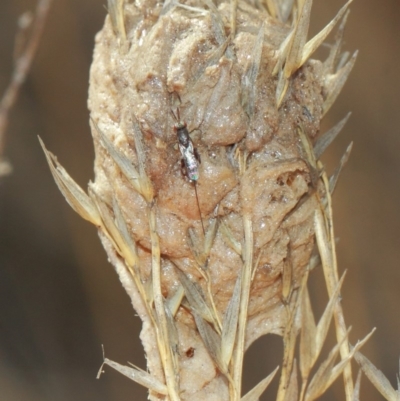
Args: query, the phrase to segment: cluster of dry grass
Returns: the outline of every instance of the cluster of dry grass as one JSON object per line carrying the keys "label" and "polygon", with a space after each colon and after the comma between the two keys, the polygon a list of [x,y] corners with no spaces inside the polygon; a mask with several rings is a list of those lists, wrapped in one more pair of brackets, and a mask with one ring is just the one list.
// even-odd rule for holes
{"label": "cluster of dry grass", "polygon": [[[356,56],[340,52],[349,1],[319,34],[307,41],[312,1],[270,1],[252,4],[234,0],[230,3],[205,1],[186,4],[170,1],[139,6],[116,0],[109,2],[109,18],[98,37],[91,77],[90,100],[93,135],[96,148],[96,179],[86,195],[42,144],[57,185],[74,210],[97,227],[108,256],[143,323],[142,339],[147,357],[149,373],[134,366],[123,366],[106,358],[104,362],[149,389],[150,399],[257,400],[278,372],[278,368],[245,395],[240,394],[245,350],[262,334],[275,333],[282,336],[284,345],[277,400],[314,400],[321,396],[339,376],[343,375],[346,401],[359,399],[360,373],[354,385],[350,361],[355,358],[364,372],[387,400],[399,400],[399,394],[384,377],[359,351],[369,335],[351,347],[340,301],[340,290],[343,280],[339,278],[336,258],[331,196],[351,150],[349,146],[333,174],[329,178],[319,158],[346,123],[347,117],[326,133],[319,136],[319,123],[339,94],[354,64]],[[169,116],[172,107],[179,107],[193,133],[193,140],[202,158],[198,191],[206,232],[202,234],[199,214],[195,206],[193,187],[176,167],[180,159]],[[313,313],[307,287],[309,273],[320,265],[323,269],[329,301],[317,324]],[[323,63],[309,58],[341,20],[329,56]],[[320,354],[332,319],[335,325],[337,343],[326,357]]]}

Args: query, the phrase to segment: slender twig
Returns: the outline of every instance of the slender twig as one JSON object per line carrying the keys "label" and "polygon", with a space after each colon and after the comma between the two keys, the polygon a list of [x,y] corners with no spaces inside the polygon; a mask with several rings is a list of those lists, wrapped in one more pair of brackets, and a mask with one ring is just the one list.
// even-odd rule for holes
{"label": "slender twig", "polygon": [[[43,32],[46,20],[52,0],[39,0],[36,9],[36,14],[32,26],[31,33],[24,48],[20,53],[16,61],[11,80],[0,102],[0,164],[3,153],[5,144],[5,133],[8,123],[9,113],[16,101],[21,87],[25,80],[31,65]],[[20,32],[27,28],[20,28]]]}

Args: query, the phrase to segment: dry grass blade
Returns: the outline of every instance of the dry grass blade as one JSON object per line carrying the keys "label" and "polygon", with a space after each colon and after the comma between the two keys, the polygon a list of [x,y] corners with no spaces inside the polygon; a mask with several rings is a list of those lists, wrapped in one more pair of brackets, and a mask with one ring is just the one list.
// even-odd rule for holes
{"label": "dry grass blade", "polygon": [[136,287],[147,310],[148,315],[152,320],[154,317],[152,307],[153,297],[153,293],[151,285],[151,281],[149,278],[144,284],[141,279],[138,267],[140,262],[138,257],[136,244],[132,239],[129,233],[126,223],[119,206],[115,198],[113,200],[113,206],[114,218],[113,218],[109,209],[98,197],[91,185],[90,194],[95,200],[97,206],[101,213],[104,225],[103,226],[103,230],[113,244],[116,251],[120,253],[135,283]]}
{"label": "dry grass blade", "polygon": [[151,204],[148,211],[151,246],[151,261],[152,283],[154,304],[157,320],[157,341],[166,381],[169,396],[172,401],[180,401],[177,379],[174,368],[174,357],[171,352],[169,336],[168,323],[166,315],[164,301],[162,293],[161,276],[161,254],[156,227],[156,220],[154,208]]}
{"label": "dry grass blade", "polygon": [[231,6],[231,16],[230,20],[231,30],[231,34],[232,40],[235,36],[236,32],[236,27],[237,21],[236,23],[237,16],[238,0],[230,0]]}
{"label": "dry grass blade", "polygon": [[277,75],[280,72],[282,72],[282,68],[286,59],[292,40],[293,36],[295,33],[295,29],[292,29],[291,31],[284,40],[281,44],[278,51],[277,52],[277,60],[272,73],[273,76]]}
{"label": "dry grass blade", "polygon": [[340,53],[340,57],[338,57],[338,60],[335,72],[339,71],[349,60],[351,56],[351,53],[347,51],[346,51],[341,54]]}
{"label": "dry grass blade", "polygon": [[[218,52],[221,48],[221,45],[227,46],[226,40],[226,36],[224,28],[224,24],[221,15],[218,10],[215,4],[210,0],[200,0],[210,9],[212,30],[216,40],[219,45],[220,45],[217,50]],[[222,57],[222,53],[221,55],[220,57]]]}
{"label": "dry grass blade", "polygon": [[[294,367],[294,363],[295,359],[294,356],[296,345],[296,340],[298,329],[296,322],[296,318],[301,297],[301,293],[292,304],[291,309],[287,308],[287,312],[290,314],[288,320],[283,337],[284,345],[284,351],[281,376],[278,390],[277,401],[286,401],[292,391],[290,384]],[[303,276],[300,293],[305,290],[306,282],[306,275]]]}
{"label": "dry grass blade", "polygon": [[312,0],[305,0],[300,10],[297,22],[296,21],[295,32],[292,38],[290,49],[288,53],[284,69],[284,75],[287,79],[302,65],[302,61],[304,49],[306,43],[310,20],[311,9],[312,5]]}
{"label": "dry grass blade", "polygon": [[306,385],[310,372],[321,352],[332,318],[334,310],[340,294],[340,289],[344,279],[345,274],[344,273],[328,303],[323,313],[317,326],[315,326],[314,317],[311,308],[308,292],[304,291],[302,311],[302,322],[300,348],[300,368],[303,380],[302,387],[302,392],[305,392]]}
{"label": "dry grass blade", "polygon": [[300,343],[300,369],[303,381],[303,382],[307,380],[310,372],[316,360],[316,352],[315,341],[317,329],[313,312],[311,306],[308,289],[306,287],[302,293],[302,298],[301,315],[302,317]]}
{"label": "dry grass blade", "polygon": [[360,352],[355,352],[355,358],[364,373],[375,387],[380,393],[387,401],[399,401],[399,391],[394,389],[388,380],[382,372],[378,369]]}
{"label": "dry grass blade", "polygon": [[[118,363],[105,358],[103,363],[111,367],[130,379],[143,386],[157,393],[164,395],[168,395],[168,391],[166,386],[157,379],[145,371],[137,367],[130,367],[122,365]],[[100,375],[102,370],[102,367],[97,377],[98,379]]]}
{"label": "dry grass blade", "polygon": [[[146,296],[145,298],[148,305],[151,308],[153,304],[154,300],[153,289],[153,285],[151,277],[148,280],[143,283],[140,280],[140,282],[142,285],[144,293]],[[153,313],[150,313],[148,314],[152,316],[150,317],[154,317]],[[153,312],[152,309],[151,312]]]}
{"label": "dry grass blade", "polygon": [[315,246],[312,252],[309,263],[309,268],[308,266],[309,271],[311,271],[315,269],[317,267],[321,265],[321,262],[320,255],[319,255],[317,247]]}
{"label": "dry grass blade", "polygon": [[208,276],[206,272],[208,259],[210,254],[211,249],[214,243],[215,238],[219,224],[217,223],[219,222],[217,218],[212,218],[209,222],[208,226],[206,230],[205,237],[201,237],[197,236],[196,231],[192,228],[188,228],[189,239],[188,244],[196,261],[198,265],[200,274],[208,281]]}
{"label": "dry grass blade", "polygon": [[291,372],[287,390],[286,389],[285,401],[298,401],[299,399],[298,376],[297,361],[298,360],[294,359]]}
{"label": "dry grass blade", "polygon": [[166,307],[170,310],[172,315],[175,316],[182,302],[183,297],[185,296],[185,292],[183,286],[180,285],[175,292],[172,297],[168,298],[166,302]]}
{"label": "dry grass blade", "polygon": [[280,14],[280,18],[282,22],[286,23],[289,17],[292,12],[293,8],[294,0],[282,0],[277,4],[279,4]]}
{"label": "dry grass blade", "polygon": [[167,303],[164,304],[165,309],[165,313],[167,322],[168,335],[169,345],[171,351],[171,355],[173,360],[174,370],[175,372],[179,372],[179,361],[178,357],[179,349],[179,340],[178,333],[173,315],[169,308]]}
{"label": "dry grass blade", "polygon": [[253,259],[253,248],[254,244],[253,235],[252,221],[250,217],[244,214],[243,219],[245,244],[244,245],[244,264],[242,269],[240,305],[237,340],[237,343],[235,348],[233,364],[233,374],[232,374],[237,394],[241,394],[241,385],[242,377],[243,361],[245,350],[245,340],[247,323],[249,299],[252,273]]}
{"label": "dry grass blade", "polygon": [[[323,270],[329,296],[333,294],[337,285],[338,280],[337,263],[335,249],[334,235],[332,217],[331,201],[326,174],[323,174],[322,176],[325,187],[328,206],[326,210],[327,216],[323,213],[321,209],[316,209],[315,214],[314,228],[319,252],[320,253]],[[348,342],[343,340],[347,335],[347,331],[342,309],[340,303],[336,303],[334,310],[337,341],[341,344],[340,349],[341,357],[344,361],[350,354]],[[353,393],[353,382],[351,368],[349,363],[344,370],[344,377],[346,400],[350,401]],[[328,224],[329,236],[327,231],[326,224]]]}
{"label": "dry grass blade", "polygon": [[369,339],[375,331],[375,327],[371,332],[364,337],[365,338],[360,341],[358,341],[354,348],[345,359],[344,359],[337,365],[333,368],[331,376],[331,379],[329,383],[329,384],[328,388],[333,382],[342,372],[346,367],[350,361],[354,356],[355,352],[361,348]]}
{"label": "dry grass blade", "polygon": [[357,57],[358,51],[356,51],[348,62],[335,74],[329,77],[325,85],[326,90],[328,94],[325,100],[323,107],[323,114],[325,115],[330,108],[333,104],[340,93],[354,65]]}
{"label": "dry grass blade", "polygon": [[195,286],[191,281],[179,267],[179,262],[175,261],[174,263],[181,278],[181,281],[185,290],[189,303],[192,307],[197,308],[197,312],[206,320],[213,324],[218,333],[221,333],[222,325],[220,319],[220,315],[216,307],[213,296],[210,277],[207,268],[207,264],[210,250],[216,234],[217,228],[217,219],[214,219],[207,229],[203,252],[198,252],[199,242],[193,230],[188,230],[192,244],[189,244],[197,263],[195,267],[206,283],[208,299],[205,295],[199,283],[198,282]]}
{"label": "dry grass blade", "polygon": [[284,71],[282,70],[280,71],[279,72],[278,79],[276,91],[276,102],[277,108],[279,108],[283,100],[287,90],[289,83],[289,79],[285,77]]}
{"label": "dry grass blade", "polygon": [[[119,229],[114,222],[114,218],[111,214],[109,207],[100,199],[94,189],[91,189],[89,193],[94,201],[99,212],[103,223],[102,227],[108,237],[112,243],[116,251],[126,260],[125,256],[125,252],[129,252]],[[130,257],[129,253],[127,256]],[[133,265],[129,265],[130,267]]]}
{"label": "dry grass blade", "polygon": [[[324,170],[321,175],[321,178],[325,188],[325,201],[321,202],[321,209],[317,209],[315,213],[315,223],[314,228],[316,236],[318,249],[320,253],[323,270],[329,296],[332,296],[338,281],[338,272],[334,229],[332,211],[332,200],[329,188],[329,180]],[[350,353],[348,341],[343,342],[341,341],[346,335],[347,330],[342,307],[340,303],[337,303],[334,311],[336,334],[337,341],[342,344],[340,348],[341,359],[346,359]],[[351,364],[348,364],[344,369],[343,375],[345,392],[347,401],[351,401],[354,387]],[[329,231],[329,237],[327,234]]]}
{"label": "dry grass blade", "polygon": [[263,256],[264,252],[265,251],[261,250],[258,255],[257,258],[256,263],[254,265],[251,277],[251,282],[253,282],[258,268],[259,266],[260,261],[262,256]]}
{"label": "dry grass blade", "polygon": [[331,287],[329,290],[333,291],[336,284],[336,278],[334,269],[333,264],[333,260],[331,252],[331,246],[325,224],[325,220],[323,212],[319,208],[315,212],[315,225],[314,223],[315,232],[318,248],[320,255],[324,273],[326,281],[328,282]]}
{"label": "dry grass blade", "polygon": [[234,238],[232,232],[228,226],[223,222],[221,222],[220,227],[220,231],[222,234],[228,246],[235,252],[240,256],[242,256],[242,244]]}
{"label": "dry grass blade", "polygon": [[312,0],[305,0],[299,6],[300,10],[298,18],[293,29],[281,45],[278,54],[278,61],[273,70],[273,75],[274,75],[281,71],[279,78],[276,92],[277,106],[279,107],[285,95],[291,75],[302,65],[302,56],[306,42],[309,27],[311,7],[312,7]]}
{"label": "dry grass blade", "polygon": [[223,374],[228,375],[228,365],[224,361],[222,357],[221,344],[221,340],[219,336],[211,327],[196,311],[192,311],[193,315],[195,319],[197,328],[205,346],[210,356],[216,364]]}
{"label": "dry grass blade", "polygon": [[[200,268],[203,269],[206,263],[207,259],[206,255],[202,251],[201,247],[202,248],[200,239],[196,234],[195,230],[193,228],[189,228],[188,231],[189,238],[188,245],[197,263]],[[206,231],[205,243],[207,241],[207,237],[208,231]],[[204,277],[204,274],[203,270],[201,270],[201,273]]]}
{"label": "dry grass blade", "polygon": [[362,370],[360,369],[357,375],[357,378],[355,384],[352,401],[360,401],[360,386],[361,382]]}
{"label": "dry grass blade", "polygon": [[126,34],[124,18],[124,0],[107,0],[108,7],[108,11],[112,24],[115,34],[119,36],[121,39],[126,40]]}
{"label": "dry grass blade", "polygon": [[[328,384],[335,361],[339,353],[341,343],[336,344],[330,352],[328,356],[321,364],[312,379],[307,389],[305,397],[305,401],[311,401],[317,398],[328,388],[327,384]],[[347,339],[348,332],[346,336],[342,341],[348,340]]]}
{"label": "dry grass blade", "polygon": [[339,299],[340,295],[340,291],[346,272],[345,272],[339,282],[333,294],[332,294],[323,314],[317,326],[315,341],[315,358],[313,364],[314,364],[320,353],[326,337],[332,318],[335,306]]}
{"label": "dry grass blade", "polygon": [[268,386],[273,379],[275,375],[279,368],[279,367],[280,366],[276,367],[274,371],[270,373],[267,377],[262,380],[252,389],[241,398],[240,401],[258,401],[259,397],[261,396]]}
{"label": "dry grass blade", "polygon": [[182,272],[178,267],[176,270],[178,273],[180,281],[185,291],[185,295],[193,311],[195,312],[205,320],[211,323],[216,323],[212,312],[209,306],[207,305],[203,291],[188,278],[184,272]]}
{"label": "dry grass blade", "polygon": [[321,157],[324,152],[337,136],[341,131],[348,120],[352,112],[349,112],[344,119],[343,119],[332,128],[322,135],[316,142],[314,146],[314,153],[317,160]]}
{"label": "dry grass blade", "polygon": [[337,23],[342,17],[345,13],[353,0],[349,0],[339,11],[335,18],[321,31],[309,41],[305,44],[302,55],[300,66],[304,64],[316,49],[321,45]]}
{"label": "dry grass blade", "polygon": [[[223,55],[226,54],[227,58],[232,58],[231,53],[231,52],[228,46],[230,42],[230,37],[229,37],[213,51],[211,53],[208,59],[207,66],[208,67],[212,66],[217,64]],[[212,13],[212,17],[214,20],[214,13]],[[206,73],[204,69],[203,74]],[[198,80],[195,81],[198,82]]]}
{"label": "dry grass blade", "polygon": [[223,322],[222,328],[221,341],[221,353],[222,359],[225,365],[228,365],[231,360],[236,338],[237,330],[237,326],[239,315],[240,298],[241,286],[241,276],[239,275],[235,285],[233,293],[227,308]]}
{"label": "dry grass blade", "polygon": [[242,77],[242,104],[244,109],[249,117],[252,118],[254,111],[256,91],[256,83],[259,70],[261,62],[261,58],[264,40],[264,35],[265,25],[266,24],[262,23],[255,41],[254,47],[251,55],[248,61],[245,72]]}
{"label": "dry grass blade", "polygon": [[120,246],[124,256],[124,258],[129,267],[133,268],[137,275],[138,273],[137,268],[139,265],[139,261],[137,251],[137,247],[129,233],[126,223],[119,206],[115,198],[113,200],[113,209],[117,227],[120,233],[122,240]]}
{"label": "dry grass blade", "polygon": [[298,126],[297,129],[301,142],[302,146],[299,150],[303,153],[305,153],[303,157],[306,162],[307,160],[309,171],[310,169],[310,174],[311,184],[313,188],[316,188],[318,184],[318,180],[320,179],[321,171],[323,170],[323,166],[319,165],[314,153],[313,146],[311,142],[310,137],[304,132],[304,128],[302,126]]}
{"label": "dry grass blade", "polygon": [[313,150],[313,147],[309,137],[304,131],[303,127],[298,127],[297,131],[299,135],[302,144],[302,148],[305,152],[306,159],[308,162],[311,169],[316,170],[317,168],[317,163],[316,156]]}
{"label": "dry grass blade", "polygon": [[340,161],[339,165],[336,169],[332,175],[329,180],[329,190],[330,194],[333,194],[334,190],[335,190],[338,179],[343,168],[347,162],[350,156],[353,145],[352,141],[347,148],[345,152]]}
{"label": "dry grass blade", "polygon": [[143,147],[143,139],[141,131],[139,126],[134,116],[132,114],[132,124],[134,133],[133,137],[135,145],[138,162],[140,181],[139,181],[142,192],[141,193],[144,197],[148,203],[151,203],[154,197],[153,187],[147,175],[145,167],[146,166],[145,159],[146,155]]}
{"label": "dry grass blade", "polygon": [[277,0],[266,0],[266,3],[267,9],[270,15],[275,19],[279,19],[279,7],[276,1]]}
{"label": "dry grass blade", "polygon": [[335,346],[327,360],[323,362],[313,378],[307,391],[305,401],[311,401],[322,395],[331,385],[343,371],[348,364],[349,364],[355,353],[359,349],[367,342],[375,330],[374,328],[365,338],[357,343],[346,358],[342,359],[337,365],[333,367],[333,364],[342,343],[347,340],[347,335],[343,340],[343,341]]}
{"label": "dry grass blade", "polygon": [[142,188],[140,176],[138,171],[132,164],[131,160],[126,156],[116,149],[112,142],[108,138],[103,132],[95,121],[92,118],[91,121],[99,135],[101,139],[102,144],[114,161],[118,166],[121,171],[128,180],[135,190],[143,196],[144,196],[144,192]]}
{"label": "dry grass blade", "polygon": [[347,20],[350,11],[348,10],[344,16],[337,31],[335,35],[335,41],[331,48],[328,58],[325,61],[323,65],[324,67],[324,75],[333,74],[335,69],[338,65],[338,61],[340,56],[341,48],[343,40],[344,30]]}
{"label": "dry grass blade", "polygon": [[201,264],[200,264],[203,268],[206,264],[208,256],[209,257],[211,249],[213,245],[217,231],[218,227],[218,218],[214,218],[210,220],[206,233],[205,239],[204,241],[203,252],[201,256]]}
{"label": "dry grass blade", "polygon": [[98,211],[92,200],[90,198],[69,175],[63,167],[58,162],[56,157],[50,152],[46,148],[40,137],[39,140],[46,157],[49,166],[54,179],[59,189],[71,207],[84,219],[90,222],[96,226],[101,226],[102,224],[100,216]]}

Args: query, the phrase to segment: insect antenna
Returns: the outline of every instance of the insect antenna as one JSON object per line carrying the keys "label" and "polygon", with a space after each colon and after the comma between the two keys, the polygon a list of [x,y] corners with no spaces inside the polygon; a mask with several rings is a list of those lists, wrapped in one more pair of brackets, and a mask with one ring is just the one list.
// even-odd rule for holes
{"label": "insect antenna", "polygon": [[174,120],[178,122],[178,119],[176,115],[172,109],[170,109],[170,111],[174,119]]}
{"label": "insect antenna", "polygon": [[204,236],[205,236],[205,230],[203,221],[201,212],[199,200],[197,190],[197,184],[195,180],[194,182],[194,186],[196,198],[197,203],[199,211],[201,223]]}

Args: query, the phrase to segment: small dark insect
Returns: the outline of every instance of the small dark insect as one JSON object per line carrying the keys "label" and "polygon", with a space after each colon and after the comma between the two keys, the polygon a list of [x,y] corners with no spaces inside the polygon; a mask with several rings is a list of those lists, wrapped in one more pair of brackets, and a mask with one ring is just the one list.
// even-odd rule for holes
{"label": "small dark insect", "polygon": [[195,350],[193,347],[191,347],[187,349],[185,353],[188,358],[192,358],[194,356]]}
{"label": "small dark insect", "polygon": [[181,121],[180,118],[179,109],[177,109],[176,114],[171,110],[171,112],[176,122],[174,126],[174,129],[177,135],[178,142],[179,148],[182,158],[182,170],[184,175],[186,175],[190,182],[194,184],[195,193],[200,216],[203,233],[205,236],[205,231],[202,217],[201,212],[197,190],[197,182],[199,178],[199,172],[200,156],[193,144],[188,132],[186,123]]}

